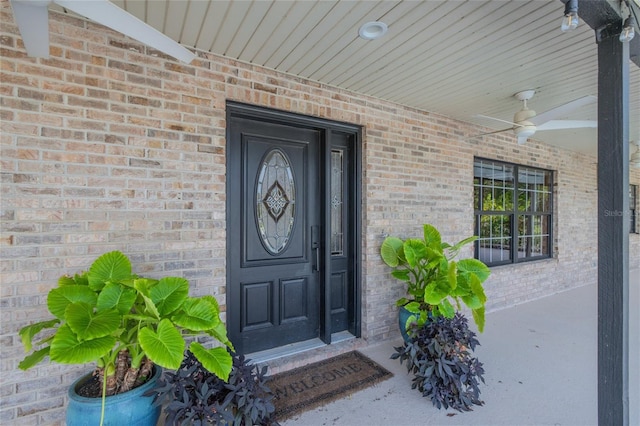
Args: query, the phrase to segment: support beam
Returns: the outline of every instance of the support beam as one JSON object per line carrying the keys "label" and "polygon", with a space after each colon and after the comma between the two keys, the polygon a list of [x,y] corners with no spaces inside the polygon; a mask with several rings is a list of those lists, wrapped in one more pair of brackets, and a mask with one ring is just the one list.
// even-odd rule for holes
{"label": "support beam", "polygon": [[598,291],[598,421],[600,425],[629,425],[628,363],[629,331],[629,191],[629,43],[619,43],[617,34],[610,28],[596,31],[598,43]]}
{"label": "support beam", "polygon": [[[628,13],[623,7],[620,0],[580,0],[578,14],[582,20],[595,30],[598,47],[598,280],[598,421],[600,425],[618,425],[627,426],[629,422],[629,383],[628,379],[629,315],[629,223],[628,219],[629,161],[629,70],[630,62],[640,67],[640,37],[636,37],[631,43],[619,43],[617,36]],[[629,4],[636,13],[640,10],[639,3],[635,1]]]}

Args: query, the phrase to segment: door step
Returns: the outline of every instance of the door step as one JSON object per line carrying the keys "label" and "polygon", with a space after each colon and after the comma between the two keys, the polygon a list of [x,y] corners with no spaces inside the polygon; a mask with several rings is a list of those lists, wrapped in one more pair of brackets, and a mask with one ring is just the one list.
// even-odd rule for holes
{"label": "door step", "polygon": [[317,338],[291,344],[276,348],[248,354],[244,357],[254,364],[265,365],[269,366],[268,375],[288,370],[337,355],[348,351],[353,350],[366,346],[366,341],[357,338],[347,331],[332,334],[332,344],[328,345]]}

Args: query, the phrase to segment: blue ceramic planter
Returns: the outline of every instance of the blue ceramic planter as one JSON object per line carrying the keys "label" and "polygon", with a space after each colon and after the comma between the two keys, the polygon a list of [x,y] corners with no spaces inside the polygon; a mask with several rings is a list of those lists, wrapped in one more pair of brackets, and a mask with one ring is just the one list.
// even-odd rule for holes
{"label": "blue ceramic planter", "polygon": [[[152,407],[153,397],[144,397],[143,393],[153,387],[163,370],[156,366],[153,375],[145,384],[125,393],[106,397],[104,425],[109,426],[133,425],[140,426],[156,426],[162,407]],[[74,382],[68,390],[69,402],[66,414],[66,420],[67,426],[96,426],[100,424],[100,420],[102,405],[102,398],[89,398],[80,396],[75,392],[79,386],[90,378],[90,375],[86,375]]]}
{"label": "blue ceramic planter", "polygon": [[405,343],[409,343],[410,339],[407,333],[405,325],[409,317],[413,314],[409,311],[403,306],[402,305],[399,309],[399,327],[400,331]]}
{"label": "blue ceramic planter", "polygon": [[[413,314],[409,311],[402,305],[399,309],[399,327],[400,331],[405,343],[410,343],[411,339],[408,335],[406,329],[406,323],[409,318]],[[431,312],[427,312],[427,321],[431,321],[433,317],[432,316]]]}

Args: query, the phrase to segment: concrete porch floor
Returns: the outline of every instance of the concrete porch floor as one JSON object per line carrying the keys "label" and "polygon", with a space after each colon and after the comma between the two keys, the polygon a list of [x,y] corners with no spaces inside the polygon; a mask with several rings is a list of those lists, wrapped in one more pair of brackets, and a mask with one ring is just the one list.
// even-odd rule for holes
{"label": "concrete porch floor", "polygon": [[[476,407],[473,412],[459,413],[453,410],[438,410],[416,390],[410,388],[412,376],[408,374],[405,365],[390,359],[394,345],[399,346],[401,341],[386,342],[358,349],[363,353],[394,373],[394,377],[350,396],[282,422],[283,426],[298,425],[578,425],[597,425],[597,289],[595,285],[589,285],[524,304],[487,314],[485,332],[478,336],[481,346],[476,348],[475,355],[484,364],[486,384],[481,385],[481,397],[486,405]],[[640,270],[636,269],[630,272],[630,336],[629,361],[630,425],[640,425],[640,316]]]}

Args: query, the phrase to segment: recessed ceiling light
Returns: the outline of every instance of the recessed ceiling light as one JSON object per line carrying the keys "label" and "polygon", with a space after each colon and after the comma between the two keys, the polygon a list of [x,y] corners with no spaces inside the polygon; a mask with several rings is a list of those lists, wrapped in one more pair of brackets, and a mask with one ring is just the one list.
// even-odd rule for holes
{"label": "recessed ceiling light", "polygon": [[369,40],[376,39],[382,37],[386,33],[388,29],[387,25],[383,22],[377,21],[371,21],[373,22],[368,22],[362,25],[359,30],[359,36],[364,39]]}

